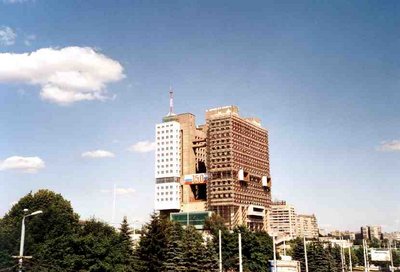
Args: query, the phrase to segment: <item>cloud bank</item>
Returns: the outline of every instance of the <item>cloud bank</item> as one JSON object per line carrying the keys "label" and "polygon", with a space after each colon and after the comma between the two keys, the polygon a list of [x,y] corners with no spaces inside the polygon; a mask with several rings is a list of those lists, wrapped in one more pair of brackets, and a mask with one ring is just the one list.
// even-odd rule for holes
{"label": "cloud bank", "polygon": [[29,157],[13,156],[1,161],[0,162],[0,171],[9,170],[14,170],[21,171],[27,173],[36,173],[41,169],[45,167],[45,163],[44,162],[41,158],[37,157]]}
{"label": "cloud bank", "polygon": [[156,143],[155,142],[145,141],[139,141],[128,148],[128,150],[132,152],[143,153],[154,151],[156,147]]}
{"label": "cloud bank", "polygon": [[31,85],[37,85],[41,87],[40,95],[42,99],[62,105],[67,105],[79,101],[104,100],[108,98],[106,88],[106,84],[120,80],[124,77],[123,68],[120,63],[100,53],[89,47],[66,47],[61,49],[47,48],[43,48],[33,52],[20,54],[14,53],[0,53],[0,83],[12,82],[23,83]]}
{"label": "cloud bank", "polygon": [[116,156],[111,152],[104,150],[96,150],[94,151],[90,151],[82,153],[81,156],[85,158],[112,158]]}
{"label": "cloud bank", "polygon": [[381,144],[378,148],[379,151],[390,152],[400,152],[400,140],[394,140],[392,141],[385,141],[381,142]]}

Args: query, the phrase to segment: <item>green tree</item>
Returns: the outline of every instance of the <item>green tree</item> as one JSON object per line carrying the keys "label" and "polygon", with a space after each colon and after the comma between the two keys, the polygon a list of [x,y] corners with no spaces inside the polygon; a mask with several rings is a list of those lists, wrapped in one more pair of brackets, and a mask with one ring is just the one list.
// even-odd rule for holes
{"label": "green tree", "polygon": [[169,223],[166,219],[160,218],[157,214],[152,214],[150,222],[144,226],[143,232],[140,240],[138,250],[137,248],[137,253],[141,261],[141,268],[143,272],[156,272],[165,270],[164,263],[166,262],[168,237],[167,231]]}
{"label": "green tree", "polygon": [[121,250],[123,257],[123,265],[126,272],[135,271],[136,271],[135,266],[135,262],[137,262],[137,258],[136,260],[133,249],[132,233],[133,233],[128,223],[127,218],[125,215],[119,229],[120,242]]}
{"label": "green tree", "polygon": [[[314,241],[314,242],[307,243],[307,255],[309,271],[318,272],[338,272],[338,265],[335,259],[333,251],[337,250],[330,247],[325,248],[323,244],[319,242]],[[297,238],[291,242],[292,249],[291,251],[291,255],[293,259],[299,261],[301,265],[301,271],[305,271],[305,261],[304,246],[303,239]]]}
{"label": "green tree", "polygon": [[184,260],[184,255],[182,242],[183,236],[183,230],[180,224],[175,222],[171,222],[168,229],[167,242],[166,246],[167,250],[166,257],[163,265],[164,267],[164,271],[169,272],[173,272],[186,271]]}
{"label": "green tree", "polygon": [[61,195],[47,190],[40,190],[34,194],[30,193],[20,199],[0,221],[0,269],[10,267],[17,262],[9,257],[18,254],[21,224],[23,209],[29,208],[31,212],[42,209],[43,214],[26,219],[25,255],[32,255],[33,259],[24,261],[24,267],[29,271],[41,272],[54,271],[72,272],[101,271],[105,272],[110,271],[116,272],[133,271],[129,257],[132,253],[129,234],[122,230],[120,234],[111,226],[93,219],[88,221],[79,221],[79,217],[74,212],[69,201],[65,200]]}
{"label": "green tree", "polygon": [[233,270],[234,271],[238,270],[239,261],[238,248],[238,234],[240,231],[242,238],[242,258],[244,271],[258,271],[260,272],[267,271],[268,267],[268,261],[273,259],[273,243],[271,238],[265,231],[257,232],[252,232],[243,226],[236,228],[231,232],[226,228],[225,223],[222,218],[214,214],[208,221],[207,219],[205,226],[213,237],[212,242],[215,252],[218,252],[218,231],[221,230],[222,242],[222,250],[223,268],[227,271]]}
{"label": "green tree", "polygon": [[[18,255],[19,242],[22,217],[24,215],[23,210],[28,207],[31,212],[38,210],[42,210],[43,214],[26,219],[25,255],[32,255],[33,257],[31,264],[37,272],[43,270],[45,265],[62,269],[63,268],[67,272],[69,260],[65,260],[65,256],[71,253],[70,249],[72,245],[73,239],[79,228],[79,219],[78,215],[74,213],[70,202],[65,200],[61,195],[47,190],[40,190],[34,194],[29,193],[18,201],[4,217],[0,223],[0,250],[2,256],[7,256]],[[0,267],[6,267],[10,265],[11,260],[7,257],[1,259]]]}
{"label": "green tree", "polygon": [[203,243],[203,239],[200,233],[192,226],[187,226],[184,231],[182,239],[183,239],[182,245],[183,249],[183,255],[184,265],[187,269],[184,271],[193,272],[198,272],[203,271],[202,263],[205,261],[202,259],[205,248],[202,243]]}

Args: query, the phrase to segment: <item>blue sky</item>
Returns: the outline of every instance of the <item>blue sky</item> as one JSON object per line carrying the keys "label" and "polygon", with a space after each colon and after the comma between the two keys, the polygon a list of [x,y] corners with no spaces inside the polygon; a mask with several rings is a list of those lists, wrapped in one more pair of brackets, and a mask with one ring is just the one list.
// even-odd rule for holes
{"label": "blue sky", "polygon": [[[112,187],[115,182],[120,189],[116,206],[116,222],[126,214],[129,219],[143,221],[153,209],[153,152],[148,152],[154,137],[154,127],[168,111],[168,91],[170,84],[175,89],[175,112],[193,112],[200,125],[204,120],[204,111],[209,108],[233,104],[239,106],[242,116],[259,116],[270,134],[270,155],[274,197],[295,204],[298,213],[315,213],[321,226],[330,229],[345,229],[356,230],[363,224],[381,224],[386,231],[400,230],[400,128],[400,67],[399,63],[400,41],[400,3],[396,1],[98,1],[18,1],[2,0],[0,8],[0,216],[8,210],[11,203],[32,190],[48,188],[62,194],[71,201],[76,211],[84,218],[93,216],[109,221],[112,213]],[[98,150],[108,151],[85,154]]]}

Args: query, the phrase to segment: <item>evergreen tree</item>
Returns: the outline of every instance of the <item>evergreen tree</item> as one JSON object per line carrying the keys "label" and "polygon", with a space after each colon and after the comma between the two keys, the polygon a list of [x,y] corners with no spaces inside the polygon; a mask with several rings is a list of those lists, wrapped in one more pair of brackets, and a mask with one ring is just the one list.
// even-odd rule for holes
{"label": "evergreen tree", "polygon": [[119,229],[121,231],[119,232],[120,240],[121,252],[123,256],[123,265],[126,272],[135,271],[136,271],[135,266],[136,268],[135,263],[137,260],[134,255],[133,248],[133,243],[131,235],[132,235],[132,231],[128,223],[127,218],[125,215]]}
{"label": "evergreen tree", "polygon": [[301,238],[297,238],[291,241],[291,251],[290,253],[293,259],[298,261],[300,262],[301,270],[301,271],[305,271],[305,261],[304,246],[303,241]]}
{"label": "evergreen tree", "polygon": [[203,267],[203,271],[207,271],[214,272],[219,271],[219,258],[218,254],[216,250],[218,248],[218,244],[216,247],[213,240],[207,240],[206,245],[205,243],[204,249],[201,253],[201,267]]}
{"label": "evergreen tree", "polygon": [[311,242],[307,249],[308,255],[307,254],[308,260],[309,269],[310,271],[321,272],[336,272],[338,271],[336,265],[336,263],[333,257],[330,253],[328,249],[325,249],[321,243],[317,242]]}
{"label": "evergreen tree", "polygon": [[198,272],[203,271],[202,262],[202,254],[205,249],[203,245],[203,239],[200,233],[192,226],[187,226],[184,231],[183,236],[183,240],[182,244],[183,248],[183,253],[184,265],[187,269],[184,271],[191,272]]}
{"label": "evergreen tree", "polygon": [[131,234],[132,236],[132,231],[129,226],[126,215],[124,217],[119,229],[120,231],[121,240],[126,243],[129,243],[129,245],[132,245],[132,241]]}
{"label": "evergreen tree", "polygon": [[172,221],[168,229],[167,245],[166,246],[167,249],[166,258],[163,265],[165,272],[173,272],[186,271],[184,260],[184,255],[182,243],[183,243],[183,230],[181,224]]}
{"label": "evergreen tree", "polygon": [[165,219],[161,219],[158,215],[152,214],[150,222],[144,226],[143,232],[141,237],[137,251],[139,257],[141,261],[141,266],[142,272],[157,272],[165,270],[164,265],[166,258],[167,247],[166,246],[168,242],[167,230],[169,222]]}

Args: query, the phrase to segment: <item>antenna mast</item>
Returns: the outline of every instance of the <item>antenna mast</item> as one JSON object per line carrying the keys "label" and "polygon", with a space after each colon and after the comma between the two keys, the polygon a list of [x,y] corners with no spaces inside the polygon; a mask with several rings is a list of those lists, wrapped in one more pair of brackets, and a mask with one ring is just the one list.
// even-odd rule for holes
{"label": "antenna mast", "polygon": [[173,91],[172,87],[170,87],[169,94],[169,112],[168,116],[174,115],[174,111],[173,106],[174,108],[173,101]]}

